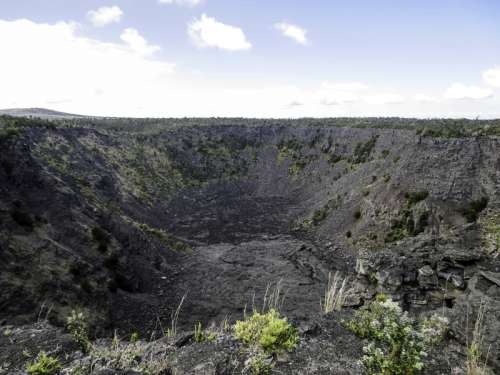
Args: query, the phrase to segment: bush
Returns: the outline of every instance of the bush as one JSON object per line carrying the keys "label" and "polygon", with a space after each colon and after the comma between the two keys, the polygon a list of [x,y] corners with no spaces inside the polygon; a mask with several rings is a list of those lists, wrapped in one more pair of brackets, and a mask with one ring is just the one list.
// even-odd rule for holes
{"label": "bush", "polygon": [[487,197],[483,197],[479,199],[471,202],[470,202],[467,207],[462,209],[461,212],[469,223],[473,223],[473,222],[477,221],[480,212],[481,213],[487,206],[489,201]]}
{"label": "bush", "polygon": [[90,351],[91,345],[90,341],[88,337],[88,325],[85,317],[83,313],[73,310],[70,316],[67,317],[66,326],[68,331],[79,345],[84,353],[88,353]]}
{"label": "bush", "polygon": [[362,216],[362,214],[360,210],[359,209],[355,211],[353,217],[354,215],[355,220],[359,220]]}
{"label": "bush", "polygon": [[201,343],[206,341],[210,342],[216,339],[217,335],[216,333],[211,330],[207,330],[203,329],[201,322],[199,322],[195,325],[194,334],[194,338],[196,342]]}
{"label": "bush", "polygon": [[99,252],[104,253],[107,251],[110,240],[109,235],[102,229],[98,227],[94,227],[91,231],[92,236],[94,240],[98,243],[98,248]]}
{"label": "bush", "polygon": [[368,345],[363,348],[365,355],[361,358],[368,374],[401,375],[410,375],[416,373],[424,367],[423,359],[426,355],[425,348],[440,341],[436,338],[444,336],[443,326],[447,326],[447,322],[443,319],[432,318],[423,324],[422,330],[417,326],[414,320],[401,310],[398,304],[382,295],[367,308],[356,313],[355,318],[347,323],[347,327],[357,335],[370,341]]}
{"label": "bush", "polygon": [[268,374],[273,366],[271,355],[293,350],[297,345],[299,339],[297,330],[289,323],[285,317],[280,317],[279,312],[275,309],[271,309],[266,313],[254,312],[251,317],[241,321],[237,321],[234,327],[236,338],[243,342],[247,346],[247,350],[249,357],[245,363],[245,367],[251,374],[258,375]]}
{"label": "bush", "polygon": [[35,361],[27,366],[26,370],[28,374],[33,375],[50,375],[57,374],[62,368],[57,358],[52,357],[47,355],[46,353],[42,351],[38,355]]}
{"label": "bush", "polygon": [[138,342],[140,337],[138,332],[133,332],[130,337],[130,342],[133,343],[134,343]]}
{"label": "bush", "polygon": [[429,196],[429,192],[427,191],[421,191],[417,192],[409,192],[405,193],[405,197],[407,201],[408,206],[411,207],[417,203],[424,200]]}
{"label": "bush", "polygon": [[293,350],[296,346],[298,341],[298,334],[296,329],[287,321],[286,317],[280,317],[280,315],[275,309],[271,309],[269,312],[265,313],[254,312],[250,318],[244,321],[237,321],[234,328],[236,337],[244,343],[250,346],[259,346],[265,353],[270,354]]}
{"label": "bush", "polygon": [[449,320],[445,317],[435,314],[425,319],[422,324],[421,331],[426,342],[433,345],[438,344],[444,339],[448,331],[449,325]]}
{"label": "bush", "polygon": [[34,225],[34,221],[31,215],[28,213],[20,209],[16,208],[12,210],[11,209],[10,214],[13,220],[19,225],[29,229],[33,229]]}
{"label": "bush", "polygon": [[365,163],[369,158],[372,152],[372,151],[376,144],[378,137],[379,136],[375,136],[371,138],[371,139],[364,143],[362,142],[357,143],[354,152],[353,156],[350,161],[354,164],[358,164]]}

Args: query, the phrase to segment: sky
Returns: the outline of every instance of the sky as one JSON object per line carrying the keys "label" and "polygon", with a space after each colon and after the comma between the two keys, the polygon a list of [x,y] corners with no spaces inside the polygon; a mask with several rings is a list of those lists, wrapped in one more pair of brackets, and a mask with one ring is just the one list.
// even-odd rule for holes
{"label": "sky", "polygon": [[310,117],[369,116],[500,118],[500,0],[259,0],[245,1],[221,0],[0,0],[0,108],[42,107],[72,113],[103,116],[150,117],[272,117],[287,118]]}

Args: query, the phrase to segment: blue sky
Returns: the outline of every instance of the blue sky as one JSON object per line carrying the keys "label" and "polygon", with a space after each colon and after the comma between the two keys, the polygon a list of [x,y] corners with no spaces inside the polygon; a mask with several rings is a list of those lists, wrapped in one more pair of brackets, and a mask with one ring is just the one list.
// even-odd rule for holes
{"label": "blue sky", "polygon": [[424,0],[414,1],[380,0],[322,1],[308,0],[239,1],[221,0],[71,0],[2,0],[0,4],[0,47],[3,52],[0,61],[0,107],[48,107],[60,110],[87,114],[125,116],[236,116],[259,117],[401,116],[424,117],[500,117],[500,0]]}

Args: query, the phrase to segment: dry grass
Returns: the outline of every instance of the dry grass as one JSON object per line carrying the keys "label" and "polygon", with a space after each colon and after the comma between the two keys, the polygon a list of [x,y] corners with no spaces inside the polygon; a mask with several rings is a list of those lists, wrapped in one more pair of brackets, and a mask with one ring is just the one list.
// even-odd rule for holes
{"label": "dry grass", "polygon": [[273,310],[280,312],[282,309],[287,292],[283,293],[283,281],[284,280],[280,279],[273,288],[271,283],[267,285],[263,301],[262,312]]}
{"label": "dry grass", "polygon": [[348,288],[348,277],[344,278],[336,271],[332,278],[332,275],[330,271],[328,278],[328,282],[327,287],[325,291],[323,301],[320,301],[321,311],[327,314],[333,311],[340,311],[347,297],[352,293],[352,289]]}
{"label": "dry grass", "polygon": [[467,375],[487,375],[487,364],[490,347],[487,351],[486,356],[483,356],[484,339],[485,329],[484,325],[485,309],[485,302],[481,301],[472,333],[472,337],[469,338],[469,310],[467,311],[466,332],[466,346],[467,352],[466,371]]}
{"label": "dry grass", "polygon": [[177,334],[177,328],[178,320],[183,303],[187,296],[187,292],[181,299],[179,304],[177,308],[171,315],[171,324],[170,329],[169,327],[165,333],[166,337],[175,337]]}

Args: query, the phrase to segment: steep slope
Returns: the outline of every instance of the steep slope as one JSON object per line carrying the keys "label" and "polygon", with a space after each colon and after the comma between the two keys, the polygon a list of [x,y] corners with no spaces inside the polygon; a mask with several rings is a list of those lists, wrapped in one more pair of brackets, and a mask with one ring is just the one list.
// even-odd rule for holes
{"label": "steep slope", "polygon": [[[357,307],[384,291],[412,312],[426,311],[446,307],[459,318],[470,301],[488,298],[492,311],[488,324],[498,328],[500,310],[498,244],[500,169],[500,140],[497,136],[436,137],[407,126],[345,127],[326,122],[315,126],[305,123],[229,123],[201,126],[191,119],[163,125],[155,120],[133,120],[110,124],[92,119],[65,123],[23,125],[18,132],[1,137],[0,164],[0,290],[0,318],[15,324],[30,322],[50,310],[49,319],[60,325],[71,309],[80,305],[91,318],[96,333],[108,332],[117,327],[124,331],[152,331],[159,321],[168,322],[182,297],[186,295],[179,325],[191,328],[198,320],[206,324],[240,316],[253,299],[260,301],[268,285],[281,281],[287,296],[282,311],[297,322],[308,322],[320,313],[319,303],[330,272],[340,271],[350,277],[356,290],[346,304]],[[498,333],[491,333],[493,360],[499,360]],[[457,333],[464,323],[457,319]]]}

